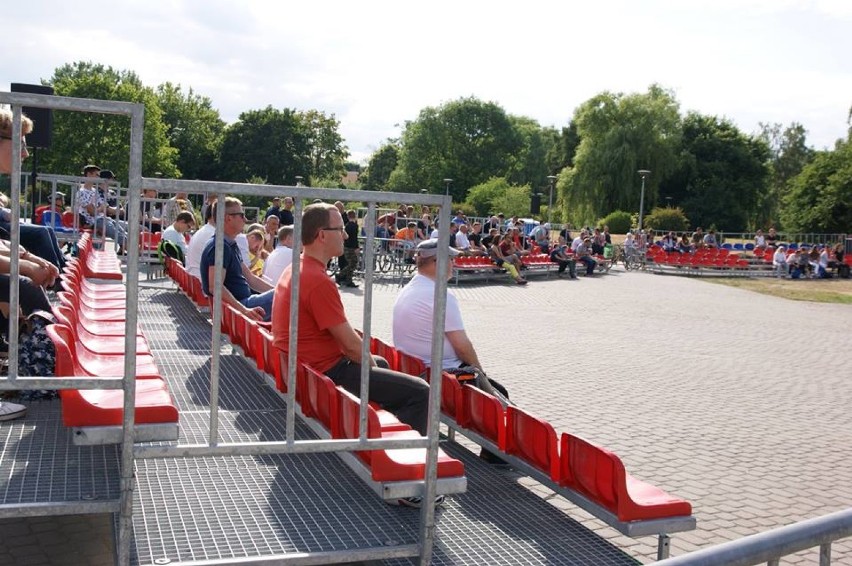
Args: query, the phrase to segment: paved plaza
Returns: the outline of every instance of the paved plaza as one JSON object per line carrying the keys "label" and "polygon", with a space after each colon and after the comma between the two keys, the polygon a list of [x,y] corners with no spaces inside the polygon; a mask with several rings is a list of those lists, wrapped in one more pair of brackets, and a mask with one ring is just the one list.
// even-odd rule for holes
{"label": "paved plaza", "polygon": [[[697,531],[672,535],[672,556],[852,506],[852,306],[796,302],[693,279],[614,270],[609,275],[569,280],[534,278],[527,287],[499,284],[450,287],[461,301],[467,329],[489,374],[506,384],[515,403],[552,423],[557,431],[578,434],[617,453],[632,474],[692,502],[698,522]],[[655,538],[627,539],[555,495],[550,501],[644,561],[655,555]],[[374,286],[372,329],[375,336],[390,339],[392,306],[397,286]],[[361,326],[361,291],[347,293],[345,303],[354,326]],[[852,564],[852,539],[833,545],[832,564]],[[783,564],[816,563],[816,548],[804,559],[789,556]],[[547,498],[549,490],[534,486]]]}
{"label": "paved plaza", "polygon": [[[575,433],[618,453],[631,473],[693,503],[698,530],[672,535],[672,556],[852,506],[852,426],[849,355],[852,306],[794,302],[691,279],[614,270],[608,275],[571,281],[537,276],[526,288],[501,283],[465,284],[451,289],[460,299],[468,330],[488,372],[507,386],[515,403],[552,423],[557,430]],[[110,523],[98,517],[0,520],[0,563],[21,564],[110,564]],[[530,480],[530,489],[644,562],[651,562],[656,552],[656,537],[626,538]],[[372,334],[390,341],[392,304],[400,288],[396,285],[378,282],[373,289]],[[363,327],[363,289],[345,290],[344,301],[353,326]],[[833,564],[852,564],[852,539],[833,545]],[[805,557],[788,557],[783,564],[816,564],[816,550]],[[74,555],[67,551],[69,540],[76,540]]]}

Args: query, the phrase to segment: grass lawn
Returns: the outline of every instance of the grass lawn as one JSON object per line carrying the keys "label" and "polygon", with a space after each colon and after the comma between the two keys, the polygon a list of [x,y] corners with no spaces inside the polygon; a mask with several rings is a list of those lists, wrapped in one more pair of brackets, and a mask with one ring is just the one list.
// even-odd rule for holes
{"label": "grass lawn", "polygon": [[829,303],[852,304],[852,279],[840,279],[836,278],[819,280],[799,280],[768,278],[752,279],[737,279],[705,278],[701,280],[711,283],[721,284],[792,300]]}

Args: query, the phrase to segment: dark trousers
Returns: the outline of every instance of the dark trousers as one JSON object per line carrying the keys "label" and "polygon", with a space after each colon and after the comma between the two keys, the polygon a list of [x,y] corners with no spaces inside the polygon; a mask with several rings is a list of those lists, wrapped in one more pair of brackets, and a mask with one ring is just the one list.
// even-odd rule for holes
{"label": "dark trousers", "polygon": [[[43,310],[51,312],[51,306],[43,288],[34,284],[30,278],[21,275],[19,287],[19,303],[24,316],[27,316],[36,310]],[[8,303],[10,299],[10,276],[4,274],[0,276],[0,302]],[[0,333],[4,336],[8,336],[8,320],[0,313]],[[17,320],[17,317],[12,316],[13,320]]]}
{"label": "dark trousers", "polygon": [[[55,234],[52,228],[45,226],[21,223],[19,224],[20,244],[29,251],[55,265],[58,269],[63,270],[65,263],[65,258],[60,248]],[[8,233],[11,225],[7,222],[0,222],[0,227]]]}
{"label": "dark trousers", "polygon": [[[378,367],[371,367],[369,374],[370,383],[369,394],[369,401],[377,403],[384,409],[392,413],[401,421],[409,425],[424,437],[427,433],[429,385],[422,379],[388,369],[388,362],[383,358],[374,355]],[[360,364],[353,362],[343,357],[335,366],[325,372],[328,377],[354,395],[360,396],[361,372]]]}

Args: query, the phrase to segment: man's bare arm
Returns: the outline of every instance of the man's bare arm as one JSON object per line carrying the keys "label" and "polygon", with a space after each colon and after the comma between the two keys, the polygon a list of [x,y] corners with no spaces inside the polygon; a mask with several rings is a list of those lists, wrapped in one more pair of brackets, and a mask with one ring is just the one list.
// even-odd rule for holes
{"label": "man's bare arm", "polygon": [[[356,363],[360,363],[362,358],[361,354],[362,340],[347,321],[334,326],[328,329],[339,345],[345,356],[352,361]],[[370,365],[374,365],[372,358],[370,358]]]}
{"label": "man's bare arm", "polygon": [[467,335],[465,330],[458,330],[445,332],[446,337],[452,346],[460,360],[467,365],[473,366],[482,369],[482,367],[474,347]]}

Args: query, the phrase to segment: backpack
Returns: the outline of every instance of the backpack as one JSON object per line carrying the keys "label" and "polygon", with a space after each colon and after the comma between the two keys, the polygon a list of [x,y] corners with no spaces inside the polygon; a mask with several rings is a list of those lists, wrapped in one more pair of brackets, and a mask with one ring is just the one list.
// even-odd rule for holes
{"label": "backpack", "polygon": [[185,263],[185,259],[183,251],[178,245],[171,241],[163,238],[160,242],[157,248],[157,252],[160,262],[164,264],[166,256],[179,261],[183,266]]}

